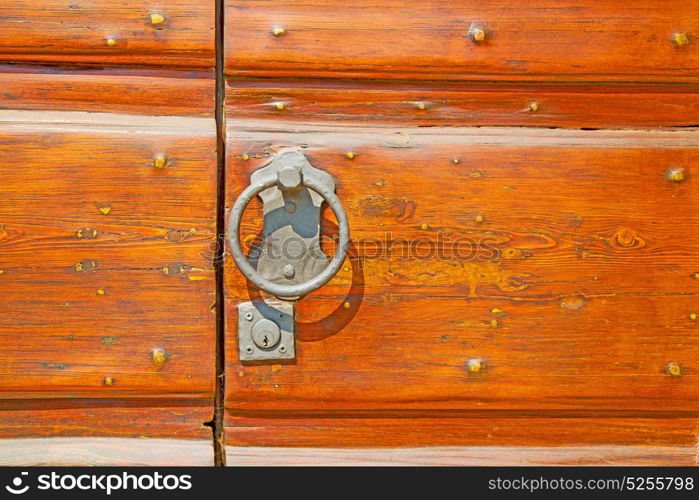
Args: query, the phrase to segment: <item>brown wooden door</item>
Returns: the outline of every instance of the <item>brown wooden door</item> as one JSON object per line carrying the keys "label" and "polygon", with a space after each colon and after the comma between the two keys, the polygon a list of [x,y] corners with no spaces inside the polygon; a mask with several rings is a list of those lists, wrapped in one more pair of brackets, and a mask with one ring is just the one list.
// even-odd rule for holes
{"label": "brown wooden door", "polygon": [[[332,281],[296,304],[296,359],[291,362],[246,363],[239,360],[237,305],[261,296],[228,259],[226,263],[226,437],[229,464],[254,463],[647,464],[694,464],[697,399],[698,206],[694,176],[699,155],[696,126],[699,11],[683,2],[641,2],[631,10],[614,1],[535,2],[269,1],[228,0],[226,14],[227,208],[250,183],[250,175],[288,147],[302,152],[313,166],[333,175],[351,227],[350,256]],[[263,225],[259,203],[246,211],[240,240],[254,239]],[[338,231],[331,210],[323,211],[322,229],[327,236]]]}
{"label": "brown wooden door", "polygon": [[0,1],[0,308],[0,464],[210,465],[214,462],[210,428],[203,424],[212,419],[215,384],[215,311],[213,258],[215,234],[217,151],[214,115],[214,2],[166,1],[158,9],[143,1]]}
{"label": "brown wooden door", "polygon": [[[642,0],[630,8],[614,0],[451,1],[224,0],[147,2],[146,1],[0,1],[0,464],[223,464],[222,444],[231,464],[335,463],[501,464],[688,464],[696,462],[699,250],[696,194],[699,8],[690,2]],[[335,191],[347,214],[352,240],[348,255],[331,281],[294,304],[295,356],[288,361],[242,362],[239,355],[238,305],[270,298],[242,276],[224,246],[225,220],[254,173],[290,149],[335,179]],[[264,225],[260,200],[253,200],[242,221],[240,240],[255,241]],[[325,252],[332,255],[338,220],[326,206],[319,217]]]}

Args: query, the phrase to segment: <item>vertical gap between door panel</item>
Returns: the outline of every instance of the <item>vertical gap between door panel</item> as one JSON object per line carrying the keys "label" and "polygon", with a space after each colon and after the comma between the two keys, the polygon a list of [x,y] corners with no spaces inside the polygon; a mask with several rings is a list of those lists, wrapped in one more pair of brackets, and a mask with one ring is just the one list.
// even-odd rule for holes
{"label": "vertical gap between door panel", "polygon": [[217,242],[214,263],[216,290],[215,290],[216,324],[216,383],[214,403],[213,436],[214,462],[216,466],[226,466],[224,426],[225,369],[225,301],[224,278],[225,234],[225,164],[226,150],[225,95],[224,52],[224,13],[225,9],[224,0],[215,0],[215,116],[217,136],[217,197],[216,224]]}

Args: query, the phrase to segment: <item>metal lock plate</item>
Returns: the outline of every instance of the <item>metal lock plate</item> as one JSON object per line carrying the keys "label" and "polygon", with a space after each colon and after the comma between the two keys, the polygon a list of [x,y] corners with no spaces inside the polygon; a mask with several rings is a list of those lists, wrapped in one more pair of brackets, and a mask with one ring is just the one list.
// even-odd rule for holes
{"label": "metal lock plate", "polygon": [[295,359],[294,318],[294,308],[292,303],[280,301],[260,301],[246,302],[238,305],[238,324],[239,358],[244,362],[289,359]]}

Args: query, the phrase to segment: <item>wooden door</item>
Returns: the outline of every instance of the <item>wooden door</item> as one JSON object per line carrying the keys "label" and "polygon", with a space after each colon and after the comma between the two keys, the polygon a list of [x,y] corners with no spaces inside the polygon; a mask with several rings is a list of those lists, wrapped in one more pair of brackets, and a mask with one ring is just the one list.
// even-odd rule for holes
{"label": "wooden door", "polygon": [[[239,358],[237,305],[261,298],[260,291],[242,276],[230,258],[225,263],[226,378],[225,433],[229,464],[281,463],[576,464],[694,464],[696,459],[699,259],[696,176],[699,158],[697,130],[699,10],[685,2],[642,1],[631,10],[615,1],[453,2],[362,1],[227,1],[225,16],[227,147],[226,193],[228,210],[249,182],[251,173],[269,163],[286,147],[300,151],[313,166],[331,174],[349,219],[352,241],[348,258],[332,281],[295,304],[296,356],[292,362],[245,363]],[[243,219],[240,240],[254,239],[263,226],[260,205],[253,204]],[[338,232],[332,211],[324,210],[321,230],[328,236]]]}
{"label": "wooden door", "polygon": [[[276,0],[58,1],[0,1],[0,464],[222,464],[222,444],[230,464],[689,464],[696,463],[699,251],[696,189],[699,97],[699,7],[688,2],[641,0],[631,8],[615,0],[522,1]],[[272,163],[289,150],[332,178],[353,239],[334,279],[294,304],[295,352],[288,360],[241,362],[237,308],[246,302],[271,300],[241,274],[223,244],[226,218],[254,172]],[[265,222],[260,201],[254,199],[242,220],[239,240],[256,242]],[[319,226],[326,254],[334,252],[339,220],[324,205]]]}
{"label": "wooden door", "polygon": [[214,115],[214,1],[169,0],[156,9],[149,1],[84,1],[0,1],[0,292],[0,464],[213,465],[211,428],[203,424],[212,420],[215,383],[215,341],[214,272],[217,151]]}

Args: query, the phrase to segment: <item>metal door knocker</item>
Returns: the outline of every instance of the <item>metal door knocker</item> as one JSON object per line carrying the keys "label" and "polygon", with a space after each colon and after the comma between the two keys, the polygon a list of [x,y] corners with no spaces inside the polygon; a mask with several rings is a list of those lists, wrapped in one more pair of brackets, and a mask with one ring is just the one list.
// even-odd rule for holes
{"label": "metal door knocker", "polygon": [[[335,192],[335,182],[331,175],[313,167],[302,153],[295,150],[286,150],[281,152],[267,165],[251,174],[251,184],[240,194],[231,211],[228,228],[228,242],[232,256],[241,273],[255,286],[279,299],[274,305],[261,301],[241,303],[238,307],[239,318],[238,324],[240,359],[244,361],[291,359],[295,357],[293,326],[293,303],[327,283],[339,270],[346,256],[349,245],[349,223],[343,207]],[[261,244],[250,252],[249,261],[240,243],[240,224],[245,208],[256,195],[263,201],[264,224]],[[338,221],[339,233],[335,254],[329,263],[320,246],[320,211],[323,201],[332,209]]]}

